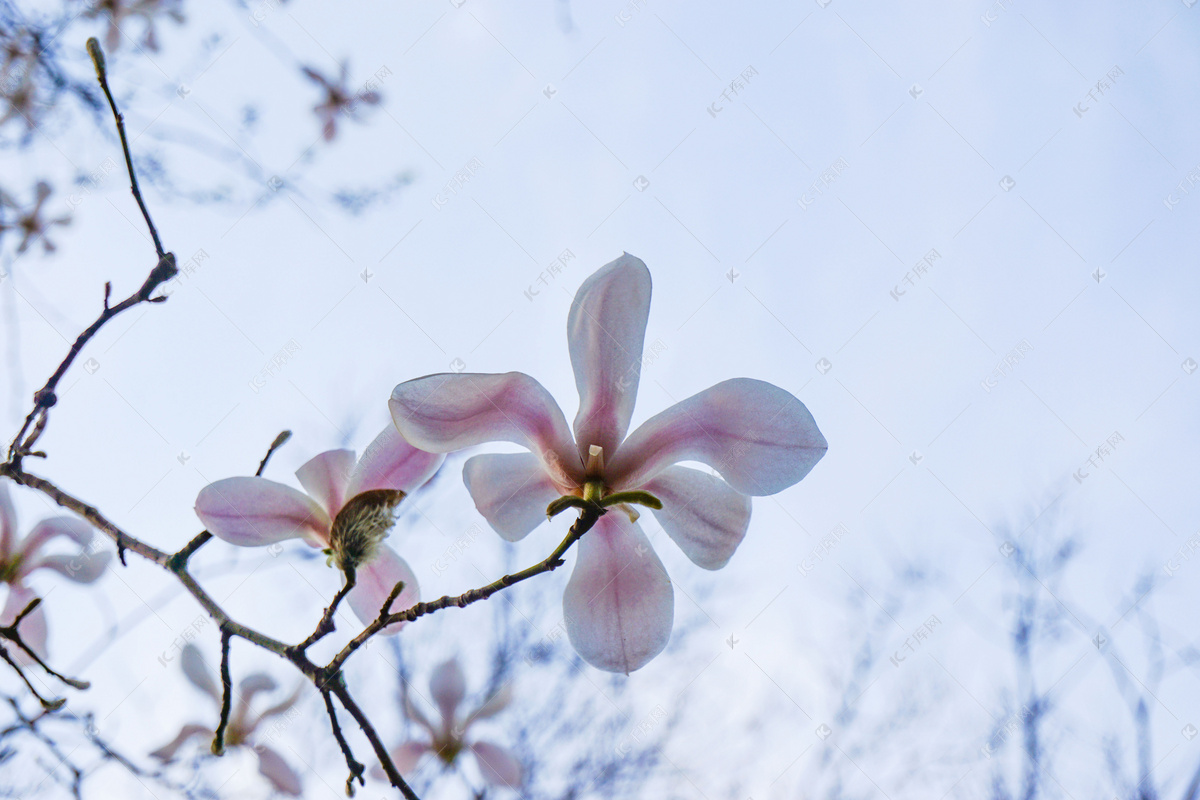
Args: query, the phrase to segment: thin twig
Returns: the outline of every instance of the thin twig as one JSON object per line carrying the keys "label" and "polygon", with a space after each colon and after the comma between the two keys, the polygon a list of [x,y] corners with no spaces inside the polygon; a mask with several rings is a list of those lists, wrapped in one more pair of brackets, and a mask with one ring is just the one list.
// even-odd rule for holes
{"label": "thin twig", "polygon": [[[336,711],[332,699],[331,689],[323,689],[321,693],[327,710],[334,736],[345,759],[350,773],[346,783],[346,792],[348,796],[353,796],[355,791],[353,782],[357,779],[360,785],[365,785],[363,774],[366,767],[355,758],[349,745],[345,738],[336,715]],[[336,680],[342,680],[339,672]]]}
{"label": "thin twig", "polygon": [[31,659],[48,674],[77,689],[84,690],[88,689],[90,685],[87,681],[67,677],[52,668],[24,641],[19,632],[18,627],[22,620],[43,602],[40,597],[35,597],[27,605],[14,619],[8,626],[0,626],[0,637],[10,641],[19,648]]}
{"label": "thin twig", "polygon": [[403,778],[382,741],[367,717],[351,696],[343,680],[330,682],[329,691],[336,695],[343,706],[354,718],[372,746],[391,784],[399,790],[406,800],[419,800],[419,798]]}
{"label": "thin twig", "polygon": [[232,683],[229,664],[231,633],[223,627],[221,633],[221,656],[220,671],[222,686],[222,699],[219,722],[215,732],[211,748],[212,753],[219,756],[224,754],[225,735],[231,711]]}
{"label": "thin twig", "polygon": [[356,572],[351,568],[345,571],[346,582],[342,588],[336,593],[313,632],[303,641],[294,648],[302,654],[315,643],[336,629],[333,619],[339,605],[356,584]]}

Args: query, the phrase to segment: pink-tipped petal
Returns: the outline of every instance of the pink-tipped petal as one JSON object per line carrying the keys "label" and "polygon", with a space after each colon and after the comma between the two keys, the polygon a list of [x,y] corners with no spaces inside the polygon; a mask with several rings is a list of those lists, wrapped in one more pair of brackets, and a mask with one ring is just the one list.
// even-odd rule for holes
{"label": "pink-tipped petal", "polygon": [[[17,629],[23,642],[41,658],[45,659],[47,655],[48,628],[43,602],[23,618]],[[0,612],[0,625],[9,626],[16,618],[37,596],[33,590],[19,583],[10,584],[7,598],[3,608]],[[10,643],[9,652],[19,663],[27,665],[34,663],[24,650]]]}
{"label": "pink-tipped petal", "polygon": [[203,488],[197,498],[195,509],[197,516],[212,534],[233,544],[243,546],[260,546],[300,536],[316,546],[327,543],[331,523],[327,513],[311,497],[288,486],[259,477],[235,477],[217,481]]}
{"label": "pink-tipped petal", "polygon": [[395,426],[406,440],[425,451],[445,453],[491,441],[509,441],[526,447],[540,458],[550,474],[562,485],[577,484],[582,476],[582,465],[561,409],[541,384],[524,373],[512,372],[503,374],[446,373],[427,376],[398,385],[393,392],[389,404]]}
{"label": "pink-tipped petal", "polygon": [[213,736],[213,731],[205,726],[197,724],[186,724],[172,741],[149,754],[163,762],[171,761],[180,747],[193,737],[202,735],[208,737]]}
{"label": "pink-tipped petal", "polygon": [[661,562],[642,530],[618,509],[604,515],[579,541],[576,566],[564,592],[563,605],[566,628],[571,643],[583,659],[598,669],[626,674],[643,666],[666,647],[672,628],[674,599],[672,585]]}
{"label": "pink-tipped petal", "polygon": [[[364,624],[368,624],[376,619],[396,584],[403,581],[405,586],[389,608],[389,614],[407,609],[419,601],[419,588],[416,576],[406,561],[385,544],[381,544],[374,558],[356,570],[356,586],[348,594],[347,599],[353,611]],[[384,636],[398,632],[405,623],[399,621],[382,629]]]}
{"label": "pink-tipped petal", "polygon": [[347,486],[355,465],[355,454],[353,450],[339,449],[320,453],[296,469],[295,475],[306,492],[323,506],[330,518],[335,517],[348,498]]}
{"label": "pink-tipped petal", "polygon": [[182,650],[180,656],[180,664],[185,677],[195,686],[208,695],[219,705],[222,701],[221,691],[199,648],[193,643],[189,642]]}
{"label": "pink-tipped petal", "polygon": [[662,501],[663,508],[653,512],[663,529],[693,563],[705,569],[714,570],[725,566],[746,534],[751,516],[751,499],[738,492],[721,479],[703,471],[672,465],[641,486]]}
{"label": "pink-tipped petal", "polygon": [[47,568],[58,572],[69,579],[78,583],[86,584],[94,582],[104,573],[112,558],[112,553],[106,550],[95,552],[86,550],[74,555],[59,554],[39,557],[30,562],[27,566],[23,565],[22,574],[26,574],[40,568]]}
{"label": "pink-tipped petal", "polygon": [[520,764],[516,759],[507,749],[495,744],[485,741],[477,741],[469,746],[476,758],[485,781],[492,786],[502,786],[514,789],[520,789],[522,782],[522,770]]}
{"label": "pink-tipped petal", "polygon": [[549,477],[539,459],[531,453],[514,454],[488,454],[471,457],[464,465],[463,480],[478,510],[496,532],[509,542],[519,541],[547,519],[546,506],[562,494]]}
{"label": "pink-tipped petal", "polygon": [[11,499],[8,487],[9,480],[0,480],[0,562],[6,561],[13,554],[17,532],[17,518],[15,508]]}
{"label": "pink-tipped petal", "polygon": [[277,791],[290,796],[299,796],[302,792],[302,786],[299,776],[287,762],[274,750],[264,745],[255,745],[253,749],[258,756],[260,773],[272,784]]}
{"label": "pink-tipped petal", "polygon": [[430,691],[433,699],[441,714],[444,730],[449,731],[453,729],[456,721],[457,710],[465,695],[466,689],[465,677],[457,658],[451,658],[435,668],[430,681]]}
{"label": "pink-tipped petal", "polygon": [[601,445],[606,454],[614,453],[627,432],[636,399],[651,297],[651,276],[645,264],[634,256],[625,253],[621,258],[607,264],[584,281],[576,294],[569,313],[567,328],[570,356],[580,397],[580,407],[574,422],[575,437],[581,457],[586,460],[589,445]]}
{"label": "pink-tipped petal", "polygon": [[397,490],[410,494],[425,484],[438,471],[445,459],[445,455],[426,452],[411,445],[400,435],[393,425],[389,425],[369,445],[355,467],[346,494],[351,497],[368,490],[381,489]]}
{"label": "pink-tipped petal", "polygon": [[763,381],[741,378],[724,381],[672,406],[644,423],[622,444],[604,472],[611,485],[623,488],[637,488],[671,464],[686,460],[699,461],[715,468],[737,492],[754,496],[772,495],[800,481],[825,454],[828,444],[805,405],[787,391]]}
{"label": "pink-tipped petal", "polygon": [[64,537],[70,539],[80,546],[88,546],[94,535],[94,529],[85,521],[77,517],[63,516],[45,519],[38,523],[24,540],[20,547],[24,559],[33,559],[44,546],[55,538]]}

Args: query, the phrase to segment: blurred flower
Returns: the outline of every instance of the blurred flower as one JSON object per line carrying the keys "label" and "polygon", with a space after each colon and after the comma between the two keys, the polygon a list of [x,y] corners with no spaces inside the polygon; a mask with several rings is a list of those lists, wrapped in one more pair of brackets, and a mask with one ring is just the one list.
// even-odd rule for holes
{"label": "blurred flower", "polygon": [[[298,797],[303,790],[299,776],[278,753],[263,742],[277,737],[280,724],[265,733],[259,730],[261,725],[272,718],[288,714],[298,699],[304,684],[298,685],[291,695],[260,713],[252,714],[250,704],[257,693],[276,689],[276,683],[270,676],[263,673],[252,673],[241,680],[236,691],[237,703],[230,716],[224,739],[226,749],[245,747],[254,751],[259,761],[259,770],[279,792]],[[182,650],[180,659],[184,674],[190,682],[210,697],[219,708],[222,702],[221,690],[194,643],[188,643]],[[200,724],[190,723],[184,725],[173,740],[149,755],[166,763],[172,761],[180,747],[195,736],[215,737],[214,728]]]}
{"label": "blurred flower", "polygon": [[[7,600],[0,614],[0,624],[9,625],[37,595],[23,581],[33,571],[43,568],[53,570],[78,583],[91,583],[99,578],[112,558],[109,551],[94,552],[89,546],[94,534],[92,527],[77,517],[52,517],[39,522],[24,539],[17,541],[17,517],[9,493],[7,480],[0,480],[0,582],[10,586]],[[24,642],[41,657],[46,653],[47,625],[42,603],[24,618],[18,629]],[[59,536],[69,538],[80,546],[80,551],[74,555],[44,553],[47,544]]]}
{"label": "blurred flower", "polygon": [[336,81],[328,78],[311,67],[303,67],[302,71],[311,80],[319,85],[325,91],[325,98],[313,108],[323,125],[323,135],[326,142],[334,139],[337,131],[336,124],[337,117],[342,114],[353,115],[359,103],[374,105],[380,103],[381,97],[377,91],[365,89],[356,93],[348,88],[348,67],[344,62],[340,68],[340,76]]}
{"label": "blurred flower", "polygon": [[104,18],[108,20],[108,26],[105,38],[105,47],[110,51],[118,49],[123,34],[127,36],[127,31],[122,29],[130,18],[139,17],[145,21],[145,33],[142,40],[142,45],[155,52],[159,47],[155,26],[156,18],[167,16],[177,23],[182,23],[186,20],[182,8],[182,0],[93,0],[82,16],[89,19]]}
{"label": "blurred flower", "polygon": [[[573,505],[624,511],[604,514],[580,542],[575,568],[564,594],[564,621],[572,644],[584,659],[600,669],[626,673],[644,665],[668,644],[673,620],[673,590],[664,568],[638,524],[631,503],[650,506],[669,537],[701,568],[717,569],[725,565],[747,532],[751,508],[749,496],[772,495],[800,481],[825,454],[827,443],[805,405],[789,393],[769,383],[745,378],[724,381],[655,415],[626,438],[638,387],[651,292],[651,276],[643,261],[626,254],[585,279],[574,300],[568,318],[569,350],[581,401],[572,436],[562,411],[543,386],[524,373],[488,374],[447,373],[423,377],[397,385],[389,402],[395,424],[405,439],[426,450],[448,452],[491,441],[510,441],[531,449],[531,454],[483,454],[467,460],[463,477],[479,511],[505,540],[518,541],[540,524],[546,513]],[[722,477],[674,464],[686,460],[703,462],[718,471]]]}
{"label": "blurred flower", "polygon": [[[365,623],[376,619],[394,586],[403,580],[405,586],[392,605],[391,610],[404,609],[419,600],[418,581],[407,563],[382,541],[395,523],[393,512],[403,497],[425,484],[443,462],[445,457],[415,449],[390,426],[369,445],[362,458],[356,461],[354,450],[337,449],[321,453],[302,465],[295,474],[306,493],[261,477],[232,477],[210,484],[200,491],[194,509],[211,534],[239,546],[261,546],[299,537],[311,546],[323,548],[343,571],[354,570],[357,582],[346,598],[357,615]],[[384,629],[388,633],[399,631],[401,622]]]}
{"label": "blurred flower", "polygon": [[[475,722],[492,717],[507,708],[511,701],[511,694],[507,686],[490,696],[477,709],[465,714],[458,713],[465,695],[465,678],[457,659],[451,659],[436,667],[430,681],[430,691],[441,717],[436,724],[412,704],[406,693],[404,700],[404,715],[429,733],[429,740],[412,740],[402,743],[391,751],[393,762],[403,775],[414,771],[420,759],[427,754],[433,753],[446,765],[453,765],[463,750],[469,750],[474,756],[484,778],[489,785],[519,789],[522,781],[521,765],[506,748],[483,740],[467,741],[468,731]],[[377,766],[372,774],[382,778],[383,772]]]}
{"label": "blurred flower", "polygon": [[46,235],[49,229],[55,225],[62,226],[70,225],[71,219],[70,215],[45,220],[42,215],[42,206],[54,191],[46,181],[39,181],[35,187],[35,199],[32,206],[22,209],[17,202],[0,190],[0,207],[15,212],[15,218],[11,221],[0,220],[0,236],[7,230],[19,231],[23,237],[16,250],[18,254],[23,253],[33,244],[40,239],[45,253],[56,251],[56,246]]}
{"label": "blurred flower", "polygon": [[36,36],[27,31],[14,31],[0,30],[0,98],[7,106],[0,115],[0,127],[12,119],[21,118],[29,132],[36,127],[37,112],[42,104],[38,102],[38,86],[35,79],[40,45]]}

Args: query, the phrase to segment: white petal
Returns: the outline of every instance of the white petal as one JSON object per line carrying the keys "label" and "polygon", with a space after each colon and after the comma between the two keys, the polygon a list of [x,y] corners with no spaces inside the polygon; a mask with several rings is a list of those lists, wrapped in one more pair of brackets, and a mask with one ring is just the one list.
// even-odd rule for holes
{"label": "white petal", "polygon": [[[408,563],[386,544],[381,544],[374,558],[356,570],[356,584],[347,596],[347,600],[355,613],[364,624],[372,623],[379,615],[385,602],[397,583],[402,581],[406,584],[389,608],[389,614],[407,609],[419,601],[419,587],[417,579]],[[381,629],[384,636],[398,632],[405,623],[400,621]]]}
{"label": "white petal", "polygon": [[87,550],[75,555],[60,554],[37,557],[23,570],[23,574],[27,574],[35,569],[46,568],[56,571],[73,581],[85,584],[94,582],[104,573],[112,558],[112,553],[106,550],[95,552]]}
{"label": "white petal", "polygon": [[375,489],[392,489],[411,494],[425,484],[441,466],[446,455],[430,453],[419,449],[405,441],[393,425],[389,425],[368,446],[354,468],[346,495],[352,497],[362,492]]}
{"label": "white petal", "polygon": [[479,512],[504,539],[514,542],[523,538],[547,519],[546,510],[548,504],[560,496],[561,492],[549,478],[540,460],[531,453],[514,454],[488,454],[471,457],[464,465],[463,479]]}
{"label": "white petal", "polygon": [[255,745],[253,749],[258,756],[260,773],[264,775],[277,791],[292,796],[299,796],[302,792],[302,786],[299,776],[278,753],[264,745]]}
{"label": "white petal", "polygon": [[678,466],[667,468],[641,487],[663,501],[663,509],[654,511],[654,515],[668,535],[693,562],[704,569],[715,570],[725,566],[746,534],[751,516],[751,499],[739,493],[719,478],[702,471]]}
{"label": "white petal", "polygon": [[235,477],[217,481],[203,488],[197,498],[195,509],[197,516],[212,534],[233,544],[243,546],[262,546],[287,539],[300,537],[315,545],[327,544],[331,522],[324,509],[311,497],[288,486],[259,477]]}
{"label": "white petal", "polygon": [[500,746],[484,741],[478,741],[468,746],[475,756],[485,780],[490,785],[519,789],[522,781],[522,770],[519,763],[508,750]]}
{"label": "white petal", "polygon": [[0,480],[0,562],[7,561],[9,556],[14,553],[15,542],[17,534],[17,520],[15,508],[12,503],[8,487],[9,480]]}
{"label": "white petal", "polygon": [[185,676],[192,684],[210,696],[216,703],[220,704],[222,700],[222,695],[212,671],[208,667],[200,650],[195,644],[188,642],[181,652],[180,663]]}
{"label": "white petal", "polygon": [[465,695],[466,687],[465,677],[457,660],[453,657],[436,667],[431,677],[430,684],[431,694],[442,716],[444,730],[452,730],[456,719],[457,710]]}
{"label": "white petal", "polygon": [[321,453],[311,459],[296,470],[295,475],[308,494],[322,505],[332,519],[344,504],[348,496],[346,488],[355,464],[355,454],[353,450],[339,449]]}

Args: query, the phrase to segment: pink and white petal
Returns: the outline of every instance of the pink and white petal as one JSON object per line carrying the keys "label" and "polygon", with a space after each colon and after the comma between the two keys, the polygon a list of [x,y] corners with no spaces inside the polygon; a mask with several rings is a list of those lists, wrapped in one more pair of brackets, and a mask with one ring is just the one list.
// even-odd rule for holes
{"label": "pink and white petal", "polygon": [[476,758],[485,781],[491,786],[503,786],[514,789],[520,789],[522,782],[522,769],[520,764],[506,748],[486,741],[477,741],[469,746]]}
{"label": "pink and white petal", "polygon": [[93,538],[95,532],[91,525],[80,518],[69,516],[62,516],[45,519],[36,524],[20,546],[23,557],[28,560],[33,559],[48,542],[59,537],[67,537],[82,546],[87,546]]}
{"label": "pink and white petal", "polygon": [[186,724],[172,741],[152,752],[149,755],[164,762],[170,762],[182,745],[195,736],[213,736],[213,731],[205,726],[197,724]]}
{"label": "pink and white petal", "polygon": [[643,666],[666,647],[672,630],[674,598],[672,585],[661,562],[641,529],[619,510],[604,515],[579,542],[576,565],[564,593],[563,604],[565,625],[571,643],[583,659],[598,669],[627,674]]}
{"label": "pink and white petal", "polygon": [[521,540],[547,519],[546,507],[563,493],[548,476],[539,459],[531,453],[489,454],[474,456],[466,461],[463,471],[463,480],[479,512],[505,540],[512,542]]}
{"label": "pink and white petal", "polygon": [[506,441],[525,446],[539,457],[552,477],[565,486],[577,484],[582,476],[582,465],[562,411],[543,386],[530,376],[517,372],[500,374],[448,373],[432,375],[402,383],[394,389],[389,404],[395,425],[403,438],[422,450],[445,453],[492,441]]}
{"label": "pink and white petal", "polygon": [[259,477],[235,477],[220,480],[203,488],[197,498],[195,509],[197,516],[212,534],[233,544],[243,546],[261,546],[292,538],[302,537],[315,546],[327,546],[331,520],[322,507],[308,495],[285,485]]}
{"label": "pink and white petal", "polygon": [[458,708],[464,698],[466,690],[465,676],[457,659],[451,658],[436,667],[430,679],[430,693],[441,714],[444,731],[451,731],[455,726]]}
{"label": "pink and white petal", "polygon": [[272,784],[277,791],[292,796],[299,796],[302,792],[302,784],[299,776],[291,766],[275,751],[265,745],[256,745],[252,748],[258,757],[260,773]]}
{"label": "pink and white petal", "polygon": [[635,489],[673,463],[686,460],[699,461],[715,468],[734,489],[746,495],[761,496],[777,493],[801,480],[825,454],[828,446],[807,407],[789,392],[763,381],[743,378],[724,381],[684,400],[648,420],[628,437],[606,468],[605,474],[611,486]]}
{"label": "pink and white petal", "polygon": [[582,458],[586,459],[590,444],[603,446],[606,455],[614,453],[628,430],[637,394],[652,287],[650,272],[641,260],[627,253],[594,272],[579,288],[570,309],[567,329],[570,355],[581,405],[574,421],[575,438]]}
{"label": "pink and white petal", "polygon": [[[417,579],[407,562],[385,544],[380,544],[376,557],[356,570],[356,583],[347,596],[347,600],[355,613],[364,624],[368,624],[376,619],[396,584],[402,581],[406,584],[388,610],[390,614],[409,608],[419,600],[419,587]],[[384,635],[395,634],[406,624],[400,621],[382,629]]]}
{"label": "pink and white petal", "polygon": [[294,474],[306,492],[323,506],[331,519],[336,516],[348,497],[347,486],[355,465],[355,451],[344,449],[338,449],[320,453],[299,467]]}
{"label": "pink and white petal", "polygon": [[425,484],[438,471],[445,459],[445,454],[427,452],[414,447],[402,437],[393,425],[389,425],[369,445],[357,463],[351,476],[347,492],[348,498],[372,489],[385,489],[398,490],[410,494]]}
{"label": "pink and white petal", "polygon": [[75,555],[59,554],[38,557],[26,565],[22,565],[21,574],[25,575],[36,569],[47,568],[56,571],[71,580],[83,584],[91,583],[97,580],[107,568],[112,558],[112,552],[106,551],[90,552],[86,550]]}
{"label": "pink and white petal", "polygon": [[[48,629],[44,601],[23,618],[17,629],[23,642],[39,657],[45,659],[48,653]],[[9,592],[4,606],[0,613],[0,625],[9,626],[16,618],[37,596],[33,590],[22,584],[9,584]],[[8,649],[20,664],[30,664],[34,661],[19,647],[13,645]]]}
{"label": "pink and white petal", "polygon": [[474,721],[490,718],[502,712],[511,704],[513,695],[512,686],[510,682],[501,687],[493,694],[476,710],[469,715],[463,726],[465,731]]}
{"label": "pink and white petal", "polygon": [[[419,741],[408,741],[392,749],[389,754],[398,771],[403,775],[408,775],[414,772],[421,758],[433,750],[428,743]],[[387,777],[381,766],[377,764],[371,768],[371,774],[375,779],[386,781]]]}
{"label": "pink and white petal", "polygon": [[751,498],[735,490],[720,478],[699,470],[671,465],[641,487],[663,501],[663,508],[653,512],[663,529],[693,563],[705,569],[715,570],[725,566],[746,534],[751,516]]}
{"label": "pink and white petal", "polygon": [[185,676],[192,684],[212,698],[219,705],[222,701],[222,695],[213,673],[209,668],[199,648],[193,643],[189,642],[183,648],[180,655],[180,665]]}
{"label": "pink and white petal", "polygon": [[12,502],[8,486],[9,480],[0,480],[0,562],[6,561],[14,552],[15,543],[17,534],[17,518],[15,508]]}

